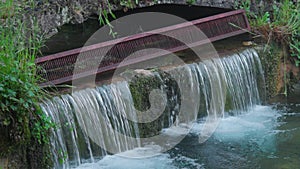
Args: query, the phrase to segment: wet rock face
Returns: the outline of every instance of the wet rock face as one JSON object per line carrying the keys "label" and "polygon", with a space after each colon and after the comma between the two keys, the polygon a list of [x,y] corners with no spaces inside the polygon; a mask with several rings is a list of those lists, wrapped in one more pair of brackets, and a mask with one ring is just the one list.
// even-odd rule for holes
{"label": "wet rock face", "polygon": [[63,0],[49,0],[47,1],[39,1],[34,9],[28,9],[29,13],[29,16],[34,16],[38,21],[43,33],[49,36],[53,35],[58,31],[57,28],[67,23],[74,23],[72,24],[81,23],[84,21],[90,16],[98,13],[99,9],[102,7],[108,6],[100,0]]}
{"label": "wet rock face", "polygon": [[[37,20],[44,35],[51,36],[58,32],[58,28],[63,25],[69,23],[76,24],[81,23],[88,19],[89,16],[93,15],[97,15],[101,9],[106,9],[108,5],[105,0],[46,0],[40,0],[37,4],[34,9],[28,8],[29,16],[34,16]],[[217,7],[227,8],[231,8],[235,5],[233,0],[196,0],[195,3],[197,5]],[[155,3],[162,4],[172,3],[179,4],[187,4],[187,0],[162,0]],[[154,4],[154,0],[143,0],[138,2],[140,3],[135,7],[143,7],[150,6]],[[122,9],[123,7],[118,5],[112,4],[111,6],[113,10]]]}
{"label": "wet rock face", "polygon": [[139,129],[139,133],[141,138],[148,138],[159,134],[159,133],[163,128],[170,127],[175,121],[180,109],[180,100],[181,98],[179,88],[176,82],[168,73],[158,70],[136,70],[135,72],[137,73],[132,79],[130,83],[130,89],[137,114],[139,121],[138,125]]}
{"label": "wet rock face", "polygon": [[197,5],[206,6],[214,7],[227,8],[233,8],[234,6],[234,0],[197,0],[196,3]]}

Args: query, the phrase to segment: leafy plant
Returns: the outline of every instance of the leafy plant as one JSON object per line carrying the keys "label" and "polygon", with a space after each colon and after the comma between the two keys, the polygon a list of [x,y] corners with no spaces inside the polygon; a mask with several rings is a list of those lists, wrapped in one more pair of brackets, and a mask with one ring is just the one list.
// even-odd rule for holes
{"label": "leafy plant", "polygon": [[[273,6],[272,10],[262,4],[258,7],[258,11],[252,12],[250,8],[252,4],[250,0],[243,1],[238,1],[235,5],[236,8],[241,8],[245,10],[251,26],[253,34],[257,34],[253,37],[262,37],[266,41],[267,45],[265,44],[264,53],[268,47],[275,43],[284,51],[280,58],[284,63],[284,69],[283,67],[284,75],[283,79],[284,83],[284,89],[283,94],[287,95],[287,84],[289,80],[287,74],[288,74],[286,64],[288,60],[294,61],[296,66],[300,66],[300,8],[300,4],[289,0],[273,1]],[[276,53],[270,54],[271,60],[276,60]],[[273,71],[266,73],[269,74],[274,73]],[[288,51],[288,54],[285,52]],[[275,73],[279,73],[276,71]],[[269,63],[272,64],[272,62]]]}
{"label": "leafy plant", "polygon": [[293,36],[291,40],[290,46],[291,52],[291,56],[296,58],[295,63],[298,68],[300,64],[300,41],[298,36],[298,38],[295,36]]}
{"label": "leafy plant", "polygon": [[[99,7],[99,16],[98,18],[101,26],[106,25],[109,27],[109,34],[113,37],[115,38],[117,36],[117,32],[116,32],[112,29],[114,28],[109,19],[111,17],[112,19],[116,19],[116,17],[114,13],[112,11],[112,6],[109,0],[106,0],[105,3],[106,3],[106,7],[102,6]],[[115,1],[113,2],[117,4],[116,5],[122,6],[124,9],[124,11],[127,11],[128,8],[132,8],[139,4],[139,0],[122,0],[120,1]]]}
{"label": "leafy plant", "polygon": [[[7,0],[0,3],[0,9],[5,10],[13,9],[13,16],[7,17],[7,14],[1,12],[0,39],[0,101],[0,127],[7,126],[10,131],[9,135],[12,142],[19,144],[25,144],[29,142],[32,137],[38,140],[38,142],[43,143],[48,142],[48,131],[53,125],[50,120],[43,113],[39,105],[39,101],[47,94],[39,87],[38,82],[42,79],[36,74],[37,68],[35,65],[35,58],[39,51],[39,50],[43,43],[43,37],[37,34],[39,31],[36,22],[27,22],[23,20],[22,16],[25,12],[22,7],[21,3],[16,5],[14,0]],[[24,4],[24,6],[31,5],[33,4]],[[30,0],[28,3],[32,3]]]}
{"label": "leafy plant", "polygon": [[120,3],[121,6],[128,8],[133,8],[135,5],[135,3],[138,4],[138,0],[137,0],[134,2],[131,0],[121,0]]}
{"label": "leafy plant", "polygon": [[251,1],[249,0],[243,0],[241,1],[234,1],[234,8],[237,9],[243,9],[245,10],[248,17],[249,18],[251,18],[253,14],[251,10],[250,9],[251,5]]}
{"label": "leafy plant", "polygon": [[269,12],[265,12],[264,15],[260,16],[254,15],[255,19],[251,20],[250,23],[252,26],[256,27],[260,27],[265,26],[270,24],[270,14]]}
{"label": "leafy plant", "polygon": [[116,19],[116,17],[112,11],[111,9],[111,5],[110,5],[109,1],[107,1],[108,5],[107,9],[100,7],[99,12],[99,18],[98,18],[101,26],[102,25],[106,25],[108,26],[110,31],[109,34],[114,37],[116,37],[117,33],[118,32],[114,32],[113,29],[114,28],[112,24],[110,23],[109,16],[110,16],[114,19]]}
{"label": "leafy plant", "polygon": [[296,59],[295,62],[296,65],[299,66],[300,60],[300,45],[299,41],[300,37],[300,6],[299,4],[295,4],[291,1],[287,0],[285,0],[278,6],[274,5],[273,8],[274,11],[273,14],[272,31],[274,31],[274,35],[276,40],[289,45],[291,56],[292,56]]}
{"label": "leafy plant", "polygon": [[60,164],[62,164],[67,160],[68,156],[68,154],[61,149],[59,150],[57,156],[58,154],[58,160]]}
{"label": "leafy plant", "polygon": [[188,5],[192,5],[196,3],[196,0],[186,0],[186,2]]}
{"label": "leafy plant", "polygon": [[290,55],[295,58],[295,64],[298,66],[300,63],[300,46],[299,42],[300,26],[300,5],[288,0],[284,0],[279,3],[274,3],[272,12],[264,11],[263,8],[255,14],[250,10],[251,2],[250,0],[242,1],[238,4],[237,3],[235,7],[244,9],[247,13],[251,27],[256,34],[260,34],[263,38],[267,40],[267,43],[270,43],[272,41],[276,42],[289,46],[290,51]]}
{"label": "leafy plant", "polygon": [[0,7],[0,16],[1,16],[0,18],[5,19],[12,16],[13,14],[14,8],[13,1],[9,0],[10,1],[1,1],[0,4],[1,2]]}

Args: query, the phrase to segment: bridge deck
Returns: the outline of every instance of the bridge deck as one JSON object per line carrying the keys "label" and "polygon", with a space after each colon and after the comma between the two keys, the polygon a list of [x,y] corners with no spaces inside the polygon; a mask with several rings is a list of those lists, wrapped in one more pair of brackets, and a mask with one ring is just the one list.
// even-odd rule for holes
{"label": "bridge deck", "polygon": [[[154,50],[152,54],[148,52],[140,56],[126,60],[126,62],[121,65],[126,66],[151,59],[166,55],[171,52],[176,52],[208,43],[245,33],[250,30],[250,27],[245,14],[245,10],[235,10],[195,20],[158,29],[148,32],[141,33],[126,37],[100,43],[84,47],[42,57],[36,59],[36,63],[41,69],[39,72],[46,81],[40,83],[40,86],[51,86],[61,84],[70,84],[74,79],[78,79],[89,76],[96,75],[115,70],[126,57],[134,52],[147,48],[155,48],[164,49],[158,52]],[[199,39],[191,38],[187,39],[188,44],[184,44],[171,38],[166,35],[175,35],[188,36],[188,34],[191,30],[191,24],[200,29],[207,37]],[[103,58],[100,65],[97,65],[97,70],[94,70],[93,66],[88,65],[92,63],[98,63],[99,58]],[[77,70],[74,74],[74,69],[75,63],[78,64],[78,57],[80,56],[79,64],[83,67]]]}

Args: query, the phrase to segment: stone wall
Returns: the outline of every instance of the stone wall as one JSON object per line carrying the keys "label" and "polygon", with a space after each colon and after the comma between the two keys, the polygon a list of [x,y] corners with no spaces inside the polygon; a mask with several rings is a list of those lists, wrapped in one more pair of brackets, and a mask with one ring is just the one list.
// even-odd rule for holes
{"label": "stone wall", "polygon": [[[47,0],[43,0],[38,2],[34,9],[28,8],[28,13],[26,18],[31,18],[33,15],[38,21],[43,33],[50,36],[58,32],[58,28],[63,25],[69,23],[75,24],[83,22],[89,18],[89,16],[98,14],[101,9],[107,9],[107,2],[104,0]],[[234,4],[234,0],[197,0],[195,4],[196,5],[208,6],[226,8],[233,8]],[[170,3],[177,4],[187,4],[187,0],[164,0],[156,2],[159,4],[166,4]],[[152,0],[144,0],[138,2],[140,3],[134,7],[141,7],[150,6],[154,4]],[[123,7],[119,5],[112,4],[112,10],[122,9]]]}
{"label": "stone wall", "polygon": [[[234,6],[234,2],[236,1],[232,0],[196,0],[195,6],[196,5],[207,6],[212,7],[229,8],[233,8]],[[186,4],[187,1],[185,0],[174,0],[174,3],[182,4]]]}
{"label": "stone wall", "polygon": [[76,24],[77,23],[81,23],[86,20],[89,16],[93,14],[97,14],[99,10],[103,6],[108,6],[101,1],[103,0],[49,0],[47,1],[40,1],[34,9],[27,9],[30,10],[28,13],[29,18],[34,17],[37,19],[41,29],[43,33],[49,36],[53,35],[53,34],[57,33],[59,27],[65,24],[70,23]]}

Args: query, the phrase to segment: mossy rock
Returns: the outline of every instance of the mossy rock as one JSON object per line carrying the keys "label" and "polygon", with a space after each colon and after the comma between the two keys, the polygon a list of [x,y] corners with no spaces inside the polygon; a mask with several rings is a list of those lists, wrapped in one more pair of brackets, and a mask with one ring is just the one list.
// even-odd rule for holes
{"label": "mossy rock", "polygon": [[[145,138],[154,136],[158,134],[165,127],[169,127],[175,120],[176,116],[179,112],[180,95],[179,88],[175,80],[167,73],[156,69],[151,70],[137,71],[137,74],[135,74],[130,82],[130,89],[137,114],[140,120],[138,124],[140,133],[140,137]],[[170,120],[173,115],[173,121]]]}
{"label": "mossy rock", "polygon": [[258,50],[261,61],[264,71],[265,75],[264,73],[266,84],[267,98],[269,98],[279,94],[279,93],[281,89],[278,89],[280,69],[280,65],[282,57],[282,52],[278,45],[273,44],[269,46],[264,46],[263,49]]}

